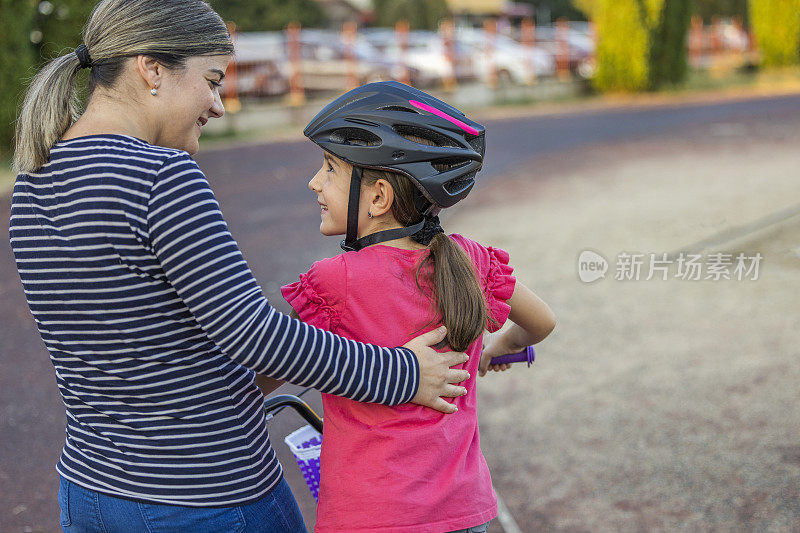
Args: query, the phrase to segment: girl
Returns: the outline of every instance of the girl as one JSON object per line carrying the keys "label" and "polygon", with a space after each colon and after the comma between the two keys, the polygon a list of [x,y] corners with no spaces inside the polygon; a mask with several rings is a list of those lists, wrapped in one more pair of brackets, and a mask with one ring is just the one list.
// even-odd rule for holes
{"label": "girl", "polygon": [[[326,235],[347,234],[342,246],[348,253],[318,262],[296,282],[282,288],[283,295],[302,320],[353,339],[369,338],[392,345],[442,324],[447,326],[446,344],[472,356],[464,367],[471,375],[464,384],[469,394],[455,400],[456,415],[447,417],[412,406],[365,405],[323,394],[325,418],[317,532],[410,532],[485,531],[488,522],[496,516],[496,502],[487,465],[480,451],[477,425],[475,375],[486,370],[491,356],[517,351],[546,337],[554,327],[554,317],[547,305],[513,277],[506,251],[482,246],[462,236],[444,234],[436,216],[440,209],[452,206],[467,195],[483,162],[484,128],[450,106],[421,91],[396,82],[380,82],[354,89],[328,105],[309,124],[304,133],[324,150],[322,169],[308,182],[321,207],[321,232]],[[516,324],[492,340],[480,359],[483,328],[495,331],[509,318]]]}
{"label": "girl", "polygon": [[[464,381],[467,372],[446,367],[466,361],[464,354],[441,356],[427,346],[443,338],[422,338],[406,345],[415,349],[371,347],[312,328],[275,311],[263,295],[228,228],[206,178],[192,158],[205,123],[224,114],[219,90],[234,48],[224,22],[201,0],[103,0],[96,6],[77,49],[49,62],[33,79],[18,119],[15,163],[18,173],[12,200],[9,235],[28,304],[55,368],[56,380],[66,408],[66,441],[59,461],[61,522],[64,531],[306,531],[303,521],[272,448],[254,372],[352,398],[392,405],[412,400],[450,413],[453,406],[438,396],[467,393],[450,383]],[[76,118],[76,74],[89,68],[89,100],[84,113]]]}

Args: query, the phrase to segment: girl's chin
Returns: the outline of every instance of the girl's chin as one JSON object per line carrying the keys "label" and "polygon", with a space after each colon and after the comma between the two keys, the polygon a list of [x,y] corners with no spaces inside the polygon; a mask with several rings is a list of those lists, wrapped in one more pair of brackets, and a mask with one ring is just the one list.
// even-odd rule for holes
{"label": "girl's chin", "polygon": [[326,226],[324,222],[320,226],[320,231],[322,235],[327,236],[331,236],[344,235],[346,232],[346,230],[342,230],[332,229]]}

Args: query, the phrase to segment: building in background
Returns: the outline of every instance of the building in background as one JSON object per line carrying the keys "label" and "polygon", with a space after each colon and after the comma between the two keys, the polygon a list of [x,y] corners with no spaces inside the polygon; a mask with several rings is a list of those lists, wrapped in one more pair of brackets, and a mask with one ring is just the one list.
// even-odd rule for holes
{"label": "building in background", "polygon": [[328,24],[331,28],[341,28],[344,23],[349,22],[355,22],[361,25],[371,24],[375,20],[372,0],[316,0],[325,13]]}
{"label": "building in background", "polygon": [[519,23],[522,19],[534,17],[534,7],[528,3],[512,2],[505,0],[446,0],[449,9],[460,25],[480,25],[485,19],[492,18],[500,19],[500,26],[506,26],[510,23]]}

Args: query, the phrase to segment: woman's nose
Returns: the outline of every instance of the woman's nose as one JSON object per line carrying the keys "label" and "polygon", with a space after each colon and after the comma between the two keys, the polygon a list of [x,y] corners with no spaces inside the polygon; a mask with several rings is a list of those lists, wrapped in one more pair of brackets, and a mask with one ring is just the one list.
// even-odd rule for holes
{"label": "woman's nose", "polygon": [[210,110],[210,115],[216,118],[220,118],[225,114],[224,106],[222,102],[221,97],[218,92],[216,93],[214,102]]}

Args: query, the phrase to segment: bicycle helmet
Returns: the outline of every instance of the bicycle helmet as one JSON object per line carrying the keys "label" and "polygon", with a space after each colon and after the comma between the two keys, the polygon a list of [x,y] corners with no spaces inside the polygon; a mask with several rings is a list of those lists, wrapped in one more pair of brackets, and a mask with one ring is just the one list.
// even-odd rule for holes
{"label": "bicycle helmet", "polygon": [[[485,130],[483,126],[469,119],[459,110],[424,92],[396,81],[370,83],[349,91],[323,108],[305,128],[304,134],[323,149],[353,165],[348,210],[347,235],[341,246],[346,250],[357,250],[371,244],[414,234],[423,227],[424,221],[407,228],[382,231],[357,240],[357,218],[362,170],[366,168],[396,172],[407,176],[420,192],[414,204],[424,216],[434,216],[443,208],[450,207],[468,195],[474,184],[475,174],[481,169],[485,148]],[[434,146],[425,145],[408,139],[409,135],[429,140]]]}

